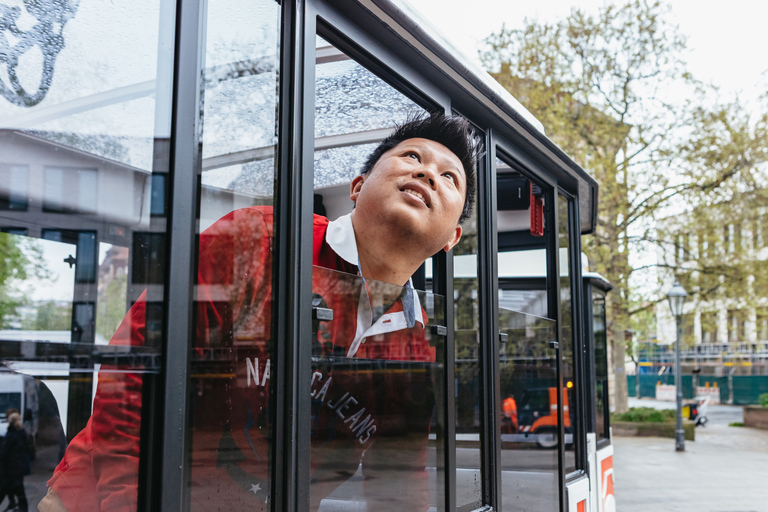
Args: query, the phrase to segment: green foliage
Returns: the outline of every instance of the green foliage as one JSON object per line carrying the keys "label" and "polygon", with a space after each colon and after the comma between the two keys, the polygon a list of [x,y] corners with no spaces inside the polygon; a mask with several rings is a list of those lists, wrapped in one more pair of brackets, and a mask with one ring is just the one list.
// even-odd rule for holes
{"label": "green foliage", "polygon": [[637,407],[635,408],[630,408],[627,412],[614,414],[611,419],[614,421],[640,422],[661,423],[675,421],[676,417],[676,411],[673,409],[668,409],[660,410],[647,407]]}
{"label": "green foliage", "polygon": [[98,310],[96,324],[96,332],[108,340],[110,339],[123,319],[126,313],[127,275],[123,274],[119,274],[110,282],[106,289],[100,296],[98,302]]}
{"label": "green foliage", "polygon": [[729,427],[744,427],[744,423],[742,422],[730,422],[729,425]]}
{"label": "green foliage", "polygon": [[768,393],[764,393],[758,396],[758,404],[764,407],[768,407]]}
{"label": "green foliage", "polygon": [[33,318],[25,318],[22,322],[22,328],[27,330],[66,331],[71,328],[71,313],[72,315],[71,303],[59,305],[53,301],[49,301],[41,304],[37,307],[36,314]]}
{"label": "green foliage", "polygon": [[34,276],[40,279],[50,279],[50,273],[46,268],[41,249],[32,239],[7,233],[0,232],[0,327],[7,327],[9,318],[16,314],[17,308],[25,302],[23,295],[19,287],[28,277]]}

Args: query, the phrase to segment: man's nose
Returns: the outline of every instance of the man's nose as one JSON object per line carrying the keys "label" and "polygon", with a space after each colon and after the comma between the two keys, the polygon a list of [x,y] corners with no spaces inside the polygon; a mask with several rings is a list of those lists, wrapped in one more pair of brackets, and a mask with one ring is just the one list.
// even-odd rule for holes
{"label": "man's nose", "polygon": [[436,183],[436,173],[432,166],[427,165],[416,171],[415,176],[420,179],[425,179],[428,181],[430,188],[434,188]]}

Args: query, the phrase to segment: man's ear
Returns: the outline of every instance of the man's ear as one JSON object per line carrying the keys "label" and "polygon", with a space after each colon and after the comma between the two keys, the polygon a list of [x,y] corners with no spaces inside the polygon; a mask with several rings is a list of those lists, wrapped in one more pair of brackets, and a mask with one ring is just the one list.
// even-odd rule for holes
{"label": "man's ear", "polygon": [[456,244],[460,241],[462,233],[462,229],[461,225],[457,225],[450,241],[444,246],[443,250],[446,252],[450,251]]}
{"label": "man's ear", "polygon": [[365,179],[365,175],[357,175],[352,181],[350,185],[350,199],[354,202],[356,201],[361,189]]}

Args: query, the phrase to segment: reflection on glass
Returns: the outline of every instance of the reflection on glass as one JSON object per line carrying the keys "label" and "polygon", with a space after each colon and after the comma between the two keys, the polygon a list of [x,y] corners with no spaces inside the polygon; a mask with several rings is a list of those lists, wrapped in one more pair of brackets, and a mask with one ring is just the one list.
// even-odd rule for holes
{"label": "reflection on glass", "polygon": [[191,351],[191,379],[190,510],[269,510],[271,506],[271,449],[273,437],[274,413],[270,408],[273,375],[272,300],[272,277],[273,204],[274,200],[280,5],[271,0],[209,3],[206,20],[200,221],[200,241],[195,303],[196,335]]}
{"label": "reflection on glass", "polygon": [[316,43],[317,47],[315,127],[316,147],[328,147],[333,141],[332,137],[344,134],[357,134],[360,138],[377,141],[385,137],[397,121],[402,121],[408,113],[421,110],[415,103],[321,37],[317,37]]}
{"label": "reflection on glass", "polygon": [[[136,509],[143,393],[152,393],[161,364],[163,286],[148,287],[140,268],[160,269],[158,283],[163,283],[164,252],[142,250],[146,234],[165,240],[165,218],[150,218],[154,177],[167,175],[175,4],[142,0],[126,5],[115,3],[41,0],[36,2],[6,2],[0,6],[0,176],[0,356],[0,435],[7,436],[3,460],[28,460],[13,500],[21,510],[35,509],[45,495],[48,506],[62,506],[69,510]],[[24,457],[16,441],[25,435],[34,441],[33,452]],[[4,477],[13,476],[19,467],[4,467]],[[13,409],[17,411],[22,430],[16,428]]]}
{"label": "reflection on glass", "polygon": [[506,511],[525,510],[543,512],[558,510],[558,454],[559,434],[557,368],[556,350],[549,343],[557,340],[556,322],[548,318],[551,314],[547,292],[547,252],[545,246],[542,190],[513,167],[497,159],[498,213],[498,281],[499,331],[507,337],[499,347],[500,409],[500,432],[502,485],[501,510]]}
{"label": "reflection on glass", "polygon": [[499,353],[500,369],[500,388],[502,400],[501,466],[502,472],[502,511],[522,511],[551,512],[559,509],[558,488],[558,458],[556,449],[558,442],[556,351],[547,343],[556,339],[556,321],[510,310],[499,308],[499,327],[501,332],[507,335],[507,341],[501,344]]}
{"label": "reflection on glass", "polygon": [[561,338],[560,343],[562,359],[562,374],[564,421],[565,425],[565,473],[576,470],[573,440],[578,438],[576,415],[579,407],[574,401],[576,384],[574,367],[575,339],[573,335],[573,315],[572,292],[570,274],[571,251],[569,201],[563,196],[558,194],[558,221],[559,231],[558,235],[560,276],[560,304],[561,326],[560,332]]}
{"label": "reflection on glass", "polygon": [[480,408],[481,392],[479,354],[479,286],[477,276],[477,246],[476,212],[463,225],[464,229],[461,240],[454,249],[454,278],[455,358],[455,418],[456,440],[456,501],[458,510],[472,510],[482,505],[482,492],[480,438],[481,429],[480,418]]}
{"label": "reflection on glass", "polygon": [[608,438],[608,422],[609,421],[607,355],[606,323],[605,294],[602,292],[592,291],[592,327],[594,347],[596,390],[595,402],[596,406],[596,435],[598,441]]}
{"label": "reflection on glass", "polygon": [[436,448],[429,435],[435,427],[435,387],[442,381],[443,365],[437,362],[436,355],[442,344],[442,336],[432,334],[431,326],[444,326],[444,297],[419,291],[414,294],[415,323],[409,328],[405,313],[407,288],[362,278],[356,275],[315,267],[313,271],[313,306],[323,311],[332,311],[332,315],[315,314],[312,342],[312,402],[310,491],[311,509],[325,510],[424,510],[436,504],[443,485],[436,477]]}
{"label": "reflection on glass", "polygon": [[[398,324],[403,316],[403,288],[357,277],[357,262],[345,262],[336,254],[318,264],[351,273],[345,274],[317,267],[313,271],[313,306],[333,310],[333,320],[316,321],[313,352],[310,501],[312,510],[426,510],[444,496],[442,454],[434,445],[443,446],[444,439],[437,439],[438,423],[445,416],[435,394],[442,381],[442,353],[438,345],[443,338],[430,334],[436,314],[443,315],[443,298],[418,291],[412,317],[422,319],[411,326]],[[314,196],[315,230],[328,219],[353,226],[345,216],[351,212],[350,183],[361,172],[364,162],[379,142],[412,113],[424,111],[402,94],[319,36],[316,55]],[[421,270],[412,280],[421,284],[427,279]]]}
{"label": "reflection on glass", "polygon": [[349,184],[361,171],[366,158],[391,131],[396,124],[404,122],[409,115],[424,111],[419,106],[325,40],[317,36],[316,77],[314,180],[316,212],[332,220],[351,211],[352,203],[349,199]]}

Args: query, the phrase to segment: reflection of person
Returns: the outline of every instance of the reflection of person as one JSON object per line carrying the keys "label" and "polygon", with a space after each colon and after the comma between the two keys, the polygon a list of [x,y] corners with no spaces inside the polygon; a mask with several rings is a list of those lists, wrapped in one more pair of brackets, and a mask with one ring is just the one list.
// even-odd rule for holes
{"label": "reflection of person", "polygon": [[21,512],[27,512],[28,508],[23,480],[25,476],[30,474],[30,445],[29,438],[24,428],[19,412],[13,412],[8,417],[8,430],[0,452],[0,459],[4,480],[3,496],[8,495],[10,503],[16,502],[17,510]]}
{"label": "reflection of person", "polygon": [[508,396],[502,403],[503,417],[502,428],[510,433],[516,432],[518,428],[517,409],[516,402],[512,396]]}
{"label": "reflection of person", "polygon": [[[8,492],[9,488],[9,483],[7,480],[2,468],[2,463],[0,463],[0,491],[3,497],[7,496],[9,500],[8,505],[5,510],[12,510],[17,507],[15,495]],[[18,409],[11,407],[5,410],[5,417],[7,421],[13,413],[19,413]],[[1,499],[0,503],[2,503]]]}
{"label": "reflection of person", "polygon": [[[372,153],[359,176],[351,182],[350,199],[356,203],[353,212],[334,221],[315,215],[313,225],[313,291],[318,301],[334,311],[334,320],[319,323],[313,342],[311,471],[310,505],[315,511],[321,500],[354,474],[362,460],[364,497],[369,510],[427,510],[426,459],[427,435],[434,402],[428,365],[435,361],[435,348],[430,346],[424,331],[425,315],[409,278],[432,254],[453,248],[463,232],[459,222],[470,214],[478,146],[465,120],[438,115],[416,119],[401,126]],[[192,441],[192,508],[202,510],[268,510],[270,442],[269,383],[271,370],[272,210],[267,206],[232,211],[200,235],[197,296]],[[140,375],[115,373],[100,377],[93,414],[86,428],[74,438],[49,484],[51,489],[40,511],[136,510],[141,384]],[[142,345],[146,307],[143,297],[132,307],[110,343]],[[220,347],[235,355],[225,361],[215,359]],[[384,363],[399,362],[399,371],[389,371]]]}

